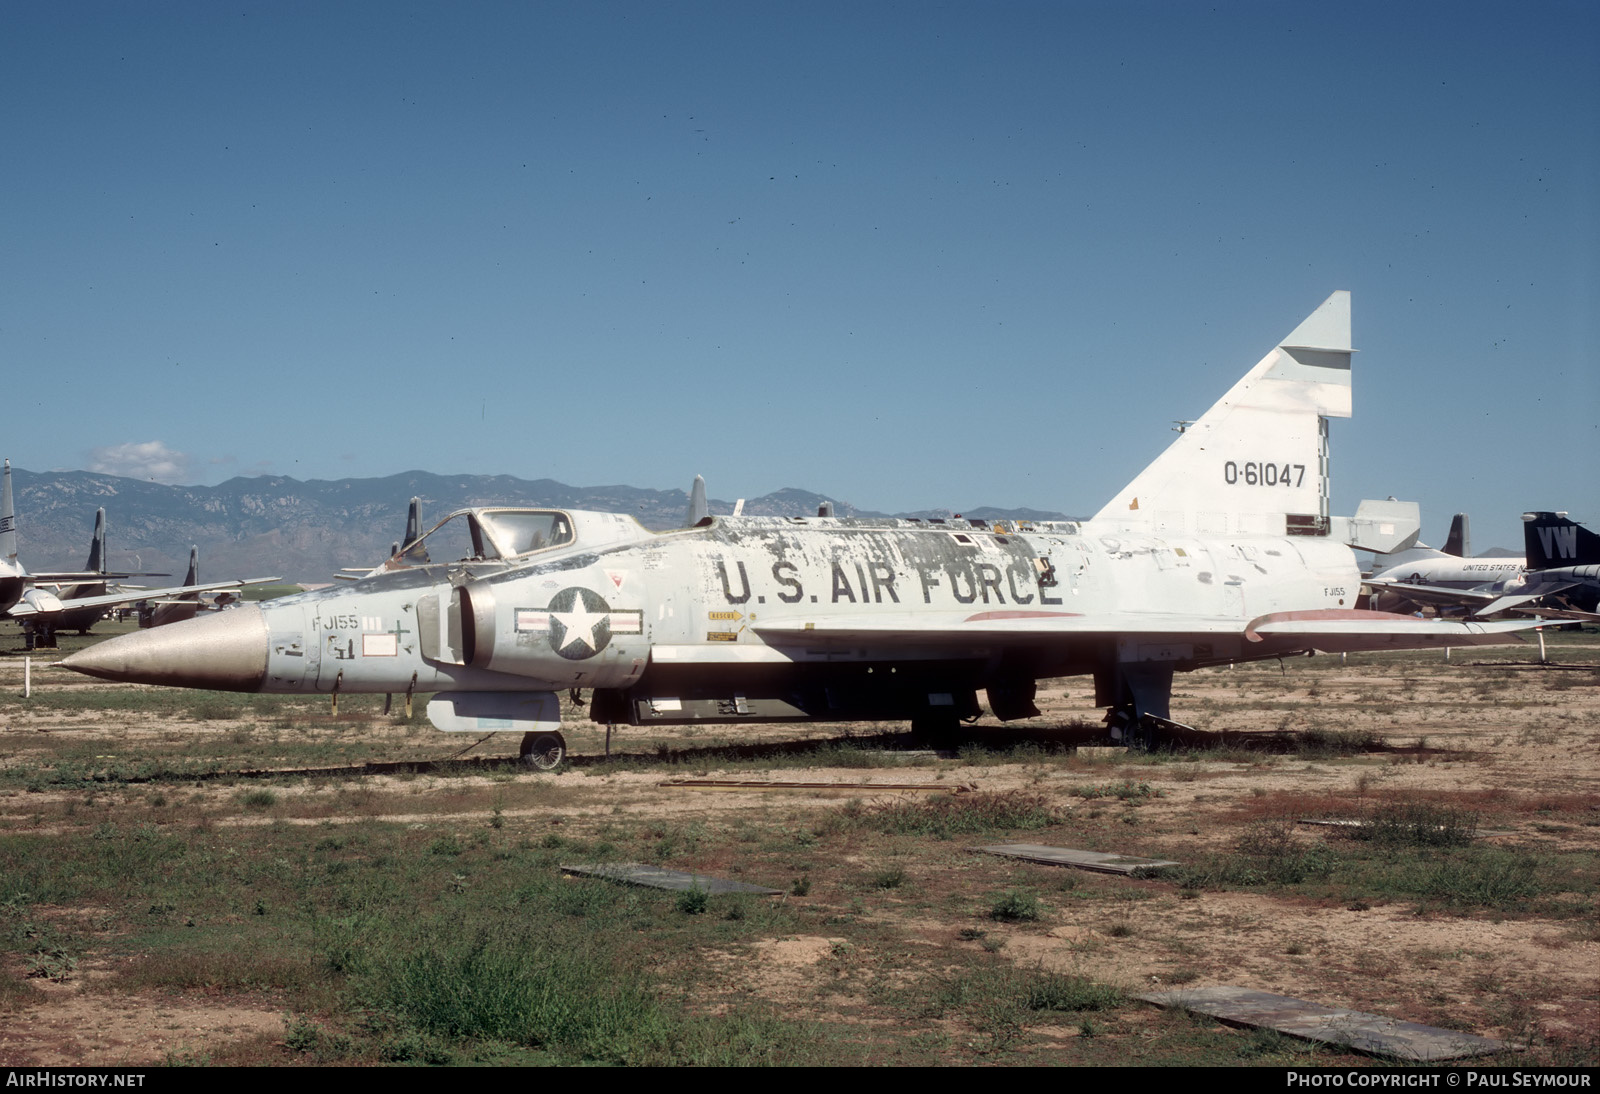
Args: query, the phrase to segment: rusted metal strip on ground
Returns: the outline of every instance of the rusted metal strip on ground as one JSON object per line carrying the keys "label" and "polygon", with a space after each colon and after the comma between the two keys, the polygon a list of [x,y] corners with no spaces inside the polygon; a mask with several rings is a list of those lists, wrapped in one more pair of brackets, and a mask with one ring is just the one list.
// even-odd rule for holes
{"label": "rusted metal strip on ground", "polygon": [[205,781],[234,778],[243,779],[262,779],[286,777],[308,778],[396,774],[422,774],[442,764],[485,767],[514,766],[515,760],[467,757],[462,759],[389,761],[369,761],[329,767],[275,768],[247,768],[199,771],[165,771],[147,775],[138,774],[118,775],[106,772],[91,773],[83,776],[84,782],[112,782],[134,784],[161,781]]}
{"label": "rusted metal strip on ground", "polygon": [[671,891],[684,892],[697,889],[710,894],[739,893],[751,893],[761,895],[780,895],[782,890],[743,882],[689,873],[652,865],[633,863],[593,863],[589,864],[563,864],[560,868],[566,873]]}
{"label": "rusted metal strip on ground", "polygon": [[1177,862],[1134,856],[1029,844],[984,845],[972,849],[980,852],[1050,865],[1057,865],[1127,876],[1138,876],[1161,869],[1181,865]]}
{"label": "rusted metal strip on ground", "polygon": [[1415,1062],[1432,1062],[1498,1053],[1511,1047],[1503,1041],[1342,1008],[1324,1006],[1303,1000],[1240,987],[1221,986],[1153,993],[1136,997],[1161,1007],[1178,1007],[1232,1024],[1271,1029],[1301,1039],[1345,1046],[1362,1053]]}
{"label": "rusted metal strip on ground", "polygon": [[976,791],[977,787],[971,784],[854,783],[790,781],[689,779],[664,781],[656,785],[661,787],[706,790],[816,790],[843,791],[855,793],[877,792],[967,793]]}
{"label": "rusted metal strip on ground", "polygon": [[[1307,826],[1331,828],[1337,830],[1358,832],[1378,827],[1371,821],[1356,819],[1329,819],[1299,818],[1296,823]],[[1510,830],[1490,830],[1473,828],[1471,834],[1474,839],[1482,837],[1515,835]],[[1446,827],[1439,825],[1425,826],[1425,830],[1436,832],[1444,832]]]}

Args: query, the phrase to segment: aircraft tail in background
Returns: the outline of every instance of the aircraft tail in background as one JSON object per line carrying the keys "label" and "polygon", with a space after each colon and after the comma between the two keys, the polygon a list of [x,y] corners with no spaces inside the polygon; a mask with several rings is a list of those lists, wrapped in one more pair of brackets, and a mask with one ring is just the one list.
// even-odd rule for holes
{"label": "aircraft tail in background", "polygon": [[[163,626],[195,617],[198,613],[200,605],[200,593],[192,592],[168,600],[150,603],[148,610],[140,612],[140,627]],[[198,586],[198,545],[192,545],[183,586]],[[232,594],[224,593],[219,595],[227,596]]]}
{"label": "aircraft tail in background", "polygon": [[17,536],[15,525],[15,513],[10,462],[7,458],[4,462],[3,482],[0,486],[0,563],[8,562],[15,563],[18,556]]}
{"label": "aircraft tail in background", "polygon": [[1568,567],[1600,565],[1600,536],[1568,518],[1566,512],[1533,512],[1524,514],[1526,562],[1529,571]]}
{"label": "aircraft tail in background", "polygon": [[97,509],[89,554],[84,569],[89,572],[105,573],[108,556],[106,549],[106,520],[105,509],[102,507]]}
{"label": "aircraft tail in background", "polygon": [[689,503],[683,527],[688,528],[699,527],[709,522],[710,516],[706,486],[703,476],[696,475],[691,488]]}

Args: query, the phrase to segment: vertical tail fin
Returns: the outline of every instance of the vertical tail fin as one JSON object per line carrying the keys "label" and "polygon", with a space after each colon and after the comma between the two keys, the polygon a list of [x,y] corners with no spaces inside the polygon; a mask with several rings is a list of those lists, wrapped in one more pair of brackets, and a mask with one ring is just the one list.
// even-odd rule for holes
{"label": "vertical tail fin", "polygon": [[15,561],[18,554],[10,459],[4,460],[3,483],[0,487],[0,560]]}
{"label": "vertical tail fin", "polygon": [[1568,518],[1566,512],[1533,512],[1524,514],[1525,530],[1526,567],[1530,572],[1553,568],[1600,564],[1600,536]]}
{"label": "vertical tail fin", "polygon": [[1350,293],[1338,290],[1311,314],[1095,516],[1095,520],[1129,526],[1134,530],[1226,534],[1326,534],[1329,528],[1327,418],[1351,415],[1351,366]]}
{"label": "vertical tail fin", "polygon": [[106,548],[106,519],[104,507],[97,509],[88,558],[84,568],[88,572],[105,573],[107,557]]}
{"label": "vertical tail fin", "polygon": [[[165,626],[177,622],[194,618],[198,613],[200,606],[200,593],[193,592],[160,602],[143,606],[140,611],[139,624],[141,628]],[[191,544],[188,566],[183,585],[194,585],[199,583],[198,568],[198,547]],[[219,594],[219,604],[230,594]]]}
{"label": "vertical tail fin", "polygon": [[1448,537],[1442,549],[1444,553],[1463,558],[1470,555],[1470,541],[1469,518],[1466,513],[1456,513],[1453,519]]}
{"label": "vertical tail fin", "polygon": [[405,551],[404,559],[408,562],[415,565],[427,564],[429,560],[426,547],[412,547],[422,535],[421,522],[421,499],[414,495],[409,502],[405,530],[402,540],[391,553],[391,557]]}
{"label": "vertical tail fin", "polygon": [[705,482],[702,476],[697,475],[692,486],[689,505],[684,526],[688,528],[695,527],[709,520],[710,515]]}
{"label": "vertical tail fin", "polygon": [[409,501],[407,520],[401,546],[412,544],[422,534],[421,523],[421,502],[419,497],[413,496]]}

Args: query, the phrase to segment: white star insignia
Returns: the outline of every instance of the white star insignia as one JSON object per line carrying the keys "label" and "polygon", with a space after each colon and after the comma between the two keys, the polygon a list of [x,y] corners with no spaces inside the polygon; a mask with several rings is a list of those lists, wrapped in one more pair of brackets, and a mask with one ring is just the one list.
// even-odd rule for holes
{"label": "white star insignia", "polygon": [[565,637],[561,646],[557,647],[558,652],[569,647],[575,642],[584,644],[592,651],[598,651],[598,643],[595,638],[595,630],[607,617],[609,613],[588,611],[583,604],[583,600],[581,596],[575,598],[572,609],[565,612],[550,612],[551,619],[561,623],[565,630]]}

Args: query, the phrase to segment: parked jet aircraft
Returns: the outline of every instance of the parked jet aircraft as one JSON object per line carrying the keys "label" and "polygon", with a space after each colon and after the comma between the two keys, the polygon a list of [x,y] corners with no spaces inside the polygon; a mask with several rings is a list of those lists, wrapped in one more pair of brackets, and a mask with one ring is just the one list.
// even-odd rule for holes
{"label": "parked jet aircraft", "polygon": [[[391,557],[400,554],[403,546],[410,547],[416,546],[420,554],[416,556],[408,556],[406,561],[414,563],[423,563],[427,561],[425,550],[418,546],[421,535],[421,499],[414,495],[409,502],[407,519],[403,538],[399,541],[395,541],[391,549]],[[346,567],[334,575],[337,579],[345,581],[356,581],[383,571],[390,561],[387,559],[374,568],[360,567]]]}
{"label": "parked jet aircraft", "polygon": [[475,508],[454,513],[363,580],[108,641],[66,658],[63,665],[96,677],[155,684],[266,692],[436,692],[428,717],[442,731],[522,731],[524,758],[546,767],[564,754],[557,692],[574,687],[593,689],[591,717],[607,723],[666,724],[908,718],[914,728],[943,733],[980,714],[978,691],[1002,721],[1034,716],[1037,679],[1091,674],[1115,737],[1141,743],[1168,727],[1174,672],[1312,652],[1494,644],[1535,622],[1453,623],[1356,609],[1361,577],[1350,546],[1387,552],[1415,542],[1416,504],[1364,501],[1353,519],[1328,515],[1327,419],[1351,414],[1349,296],[1333,294],[1092,519],[1086,522],[724,517],[692,510],[688,528],[652,534],[630,516],[554,509]]}
{"label": "parked jet aircraft", "polygon": [[1521,584],[1525,567],[1523,558],[1469,558],[1468,516],[1458,512],[1452,522],[1451,533],[1442,552],[1420,546],[1390,555],[1377,556],[1373,572],[1362,581],[1373,592],[1368,606],[1378,610],[1404,612],[1430,605],[1442,613],[1455,611],[1473,614],[1482,611],[1488,604]]}
{"label": "parked jet aircraft", "polygon": [[[148,599],[139,603],[138,624],[144,628],[166,625],[193,618],[198,614],[201,606],[201,592],[191,592]],[[184,582],[185,587],[198,586],[198,546],[192,544]],[[226,591],[219,591],[218,598],[226,598],[235,595]],[[244,584],[258,583],[252,581]]]}
{"label": "parked jet aircraft", "polygon": [[1444,558],[1461,558],[1468,555],[1469,519],[1466,513],[1458,513],[1453,517],[1445,545],[1441,548],[1433,548],[1419,541],[1407,549],[1374,556],[1372,569],[1366,572],[1372,576],[1377,576],[1386,571],[1399,569],[1409,564],[1434,561]]}
{"label": "parked jet aircraft", "polygon": [[[55,594],[64,602],[106,594],[108,588],[105,509],[97,509],[89,553],[83,573],[99,575],[97,580],[86,581],[60,587]],[[57,630],[77,629],[83,635],[106,614],[104,606],[63,610],[53,622]],[[144,576],[168,576],[164,575],[139,575]],[[40,579],[35,575],[36,584]]]}
{"label": "parked jet aircraft", "polygon": [[1567,518],[1566,512],[1530,512],[1523,514],[1527,570],[1524,580],[1482,609],[1480,615],[1509,610],[1524,611],[1551,617],[1600,622],[1600,536]]}
{"label": "parked jet aircraft", "polygon": [[96,529],[88,566],[84,571],[29,573],[19,560],[10,462],[6,459],[0,484],[0,616],[22,621],[30,647],[42,637],[47,645],[53,642],[53,632],[62,627],[89,628],[106,608],[190,593],[231,588],[267,579],[235,580],[152,589],[121,586],[116,592],[106,592],[108,580],[169,575],[104,571],[104,558],[104,510],[97,513]]}

